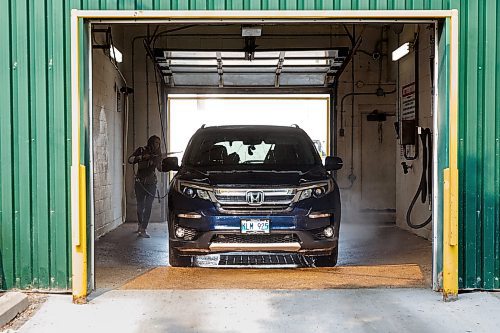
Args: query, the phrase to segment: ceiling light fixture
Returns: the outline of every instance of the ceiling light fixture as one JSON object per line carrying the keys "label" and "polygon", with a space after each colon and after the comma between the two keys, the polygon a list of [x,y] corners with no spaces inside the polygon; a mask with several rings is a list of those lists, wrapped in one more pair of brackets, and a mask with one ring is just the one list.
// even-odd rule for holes
{"label": "ceiling light fixture", "polygon": [[122,63],[123,59],[123,55],[122,54],[115,46],[111,45],[109,51],[112,58],[118,63]]}
{"label": "ceiling light fixture", "polygon": [[413,46],[413,44],[409,42],[406,42],[398,48],[392,52],[392,61],[397,61],[405,56],[410,52],[410,48],[414,47]]}
{"label": "ceiling light fixture", "polygon": [[262,27],[260,26],[242,26],[241,30],[242,32],[242,36],[245,37],[260,37],[262,34]]}

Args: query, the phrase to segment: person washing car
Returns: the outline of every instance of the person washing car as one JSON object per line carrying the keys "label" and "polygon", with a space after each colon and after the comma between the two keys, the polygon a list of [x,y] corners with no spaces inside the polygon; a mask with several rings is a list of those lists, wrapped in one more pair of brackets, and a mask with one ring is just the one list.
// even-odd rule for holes
{"label": "person washing car", "polygon": [[162,156],[160,146],[161,141],[159,137],[154,135],[149,138],[146,146],[137,148],[127,161],[131,164],[138,164],[138,169],[135,175],[135,185],[134,185],[137,202],[138,230],[137,231],[139,237],[150,238],[150,236],[147,232],[147,228],[151,213],[152,206],[157,190],[157,183],[156,170],[161,171]]}

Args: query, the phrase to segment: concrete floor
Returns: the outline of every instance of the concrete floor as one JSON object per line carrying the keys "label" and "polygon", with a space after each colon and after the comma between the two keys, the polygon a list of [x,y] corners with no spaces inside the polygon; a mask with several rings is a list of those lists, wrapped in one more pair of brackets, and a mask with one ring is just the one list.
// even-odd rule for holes
{"label": "concrete floor", "polygon": [[[341,226],[339,256],[338,266],[368,266],[402,264],[415,264],[419,266],[425,281],[425,285],[431,286],[432,243],[401,229],[390,223],[344,222]],[[136,225],[128,222],[98,240],[95,245],[96,288],[98,294],[108,290],[118,288],[155,267],[168,266],[167,223],[151,223],[148,230],[152,237],[150,239],[138,238],[135,233]],[[394,288],[402,285],[398,283],[394,283]],[[229,280],[231,273],[227,272]]]}
{"label": "concrete floor", "polygon": [[[267,285],[264,289],[221,288],[194,290],[166,289],[150,290],[112,290],[139,276],[143,277],[167,264],[166,224],[153,224],[150,228],[152,239],[137,238],[133,232],[135,225],[124,225],[96,242],[96,264],[98,291],[92,294],[87,305],[73,305],[70,296],[51,295],[41,308],[19,331],[24,333],[39,332],[63,332],[70,329],[74,332],[222,332],[331,332],[336,331],[369,332],[500,332],[500,295],[493,293],[462,293],[456,302],[443,303],[441,294],[426,288],[328,289],[304,290],[300,288],[289,290],[277,290]],[[430,282],[431,243],[389,224],[343,223],[341,235],[339,268],[334,268],[337,272],[357,266],[376,267],[392,264],[416,264],[427,273]],[[190,275],[190,271],[209,270],[218,274],[231,276],[235,272],[246,272],[241,269],[181,268],[186,274],[183,279],[201,279]],[[317,268],[287,269],[297,275],[296,280],[301,280],[304,275],[316,272]],[[279,270],[261,270],[265,273]]]}
{"label": "concrete floor", "polygon": [[51,296],[38,312],[19,331],[24,333],[39,332],[171,332],[177,333],[190,332],[345,332],[500,332],[500,321],[497,316],[500,311],[500,300],[495,293],[478,293],[461,294],[457,302],[443,303],[440,294],[427,289],[334,289],[330,290],[289,291],[257,290],[209,290],[185,291],[173,290],[151,291],[128,291],[116,290],[105,293],[85,305],[72,305],[70,296]]}

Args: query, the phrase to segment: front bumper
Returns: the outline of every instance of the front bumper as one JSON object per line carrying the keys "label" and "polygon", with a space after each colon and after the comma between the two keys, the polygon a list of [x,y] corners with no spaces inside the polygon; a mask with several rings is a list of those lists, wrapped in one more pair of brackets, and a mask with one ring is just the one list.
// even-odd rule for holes
{"label": "front bumper", "polygon": [[[335,195],[328,195],[321,199],[306,199],[294,205],[293,209],[285,212],[278,212],[271,214],[260,214],[256,212],[245,215],[234,215],[221,213],[210,201],[198,199],[188,199],[174,191],[169,197],[169,236],[170,246],[178,251],[180,255],[200,255],[213,253],[234,252],[276,252],[299,253],[306,255],[329,255],[335,250],[338,244],[340,217],[340,209],[338,199]],[[241,219],[265,219],[270,221],[270,233],[266,235],[253,237],[252,235],[241,234]],[[185,228],[190,235],[195,235],[192,240],[175,237],[175,231],[177,227]],[[319,235],[329,226],[333,227],[334,233],[332,237],[323,237]],[[332,216],[315,218],[310,217],[312,212],[317,213],[328,213]],[[190,216],[194,212],[199,218],[189,218],[180,216]]]}
{"label": "front bumper", "polygon": [[[223,222],[204,230],[203,225],[211,222],[202,222],[200,218],[195,221],[191,219],[177,218],[174,225],[172,226],[169,240],[172,247],[179,251],[181,255],[200,255],[213,253],[236,252],[273,252],[300,253],[306,255],[329,255],[338,246],[338,230],[333,223],[331,218],[320,218],[310,222],[308,217],[299,218],[295,216],[252,216],[251,218],[261,218],[270,220],[270,234],[242,234],[239,226],[240,220],[249,217],[239,216],[224,217]],[[176,227],[181,227],[195,235],[193,241],[175,237],[175,231]],[[329,226],[333,226],[334,235],[328,238],[323,236],[322,231]],[[211,216],[208,220],[216,219],[220,220],[220,216]]]}

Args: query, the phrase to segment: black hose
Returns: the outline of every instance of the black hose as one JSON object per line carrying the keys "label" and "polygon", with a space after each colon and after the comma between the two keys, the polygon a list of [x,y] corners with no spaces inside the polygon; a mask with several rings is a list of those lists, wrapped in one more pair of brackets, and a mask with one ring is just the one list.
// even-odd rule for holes
{"label": "black hose", "polygon": [[429,224],[432,220],[432,214],[423,222],[419,224],[414,224],[411,220],[411,214],[415,204],[420,194],[421,196],[421,202],[425,203],[428,197],[431,198],[432,188],[432,141],[431,137],[432,135],[431,130],[427,128],[422,130],[420,137],[422,144],[422,173],[420,183],[416,193],[414,197],[411,202],[406,215],[406,221],[409,226],[414,229],[419,229],[424,227]]}
{"label": "black hose", "polygon": [[157,187],[156,193],[152,193],[148,191],[144,185],[139,181],[137,179],[137,173],[134,165],[132,165],[134,176],[135,182],[139,184],[146,193],[150,196],[156,199],[158,199],[159,203],[163,199],[168,195],[168,191],[163,195],[161,195],[158,188]]}

